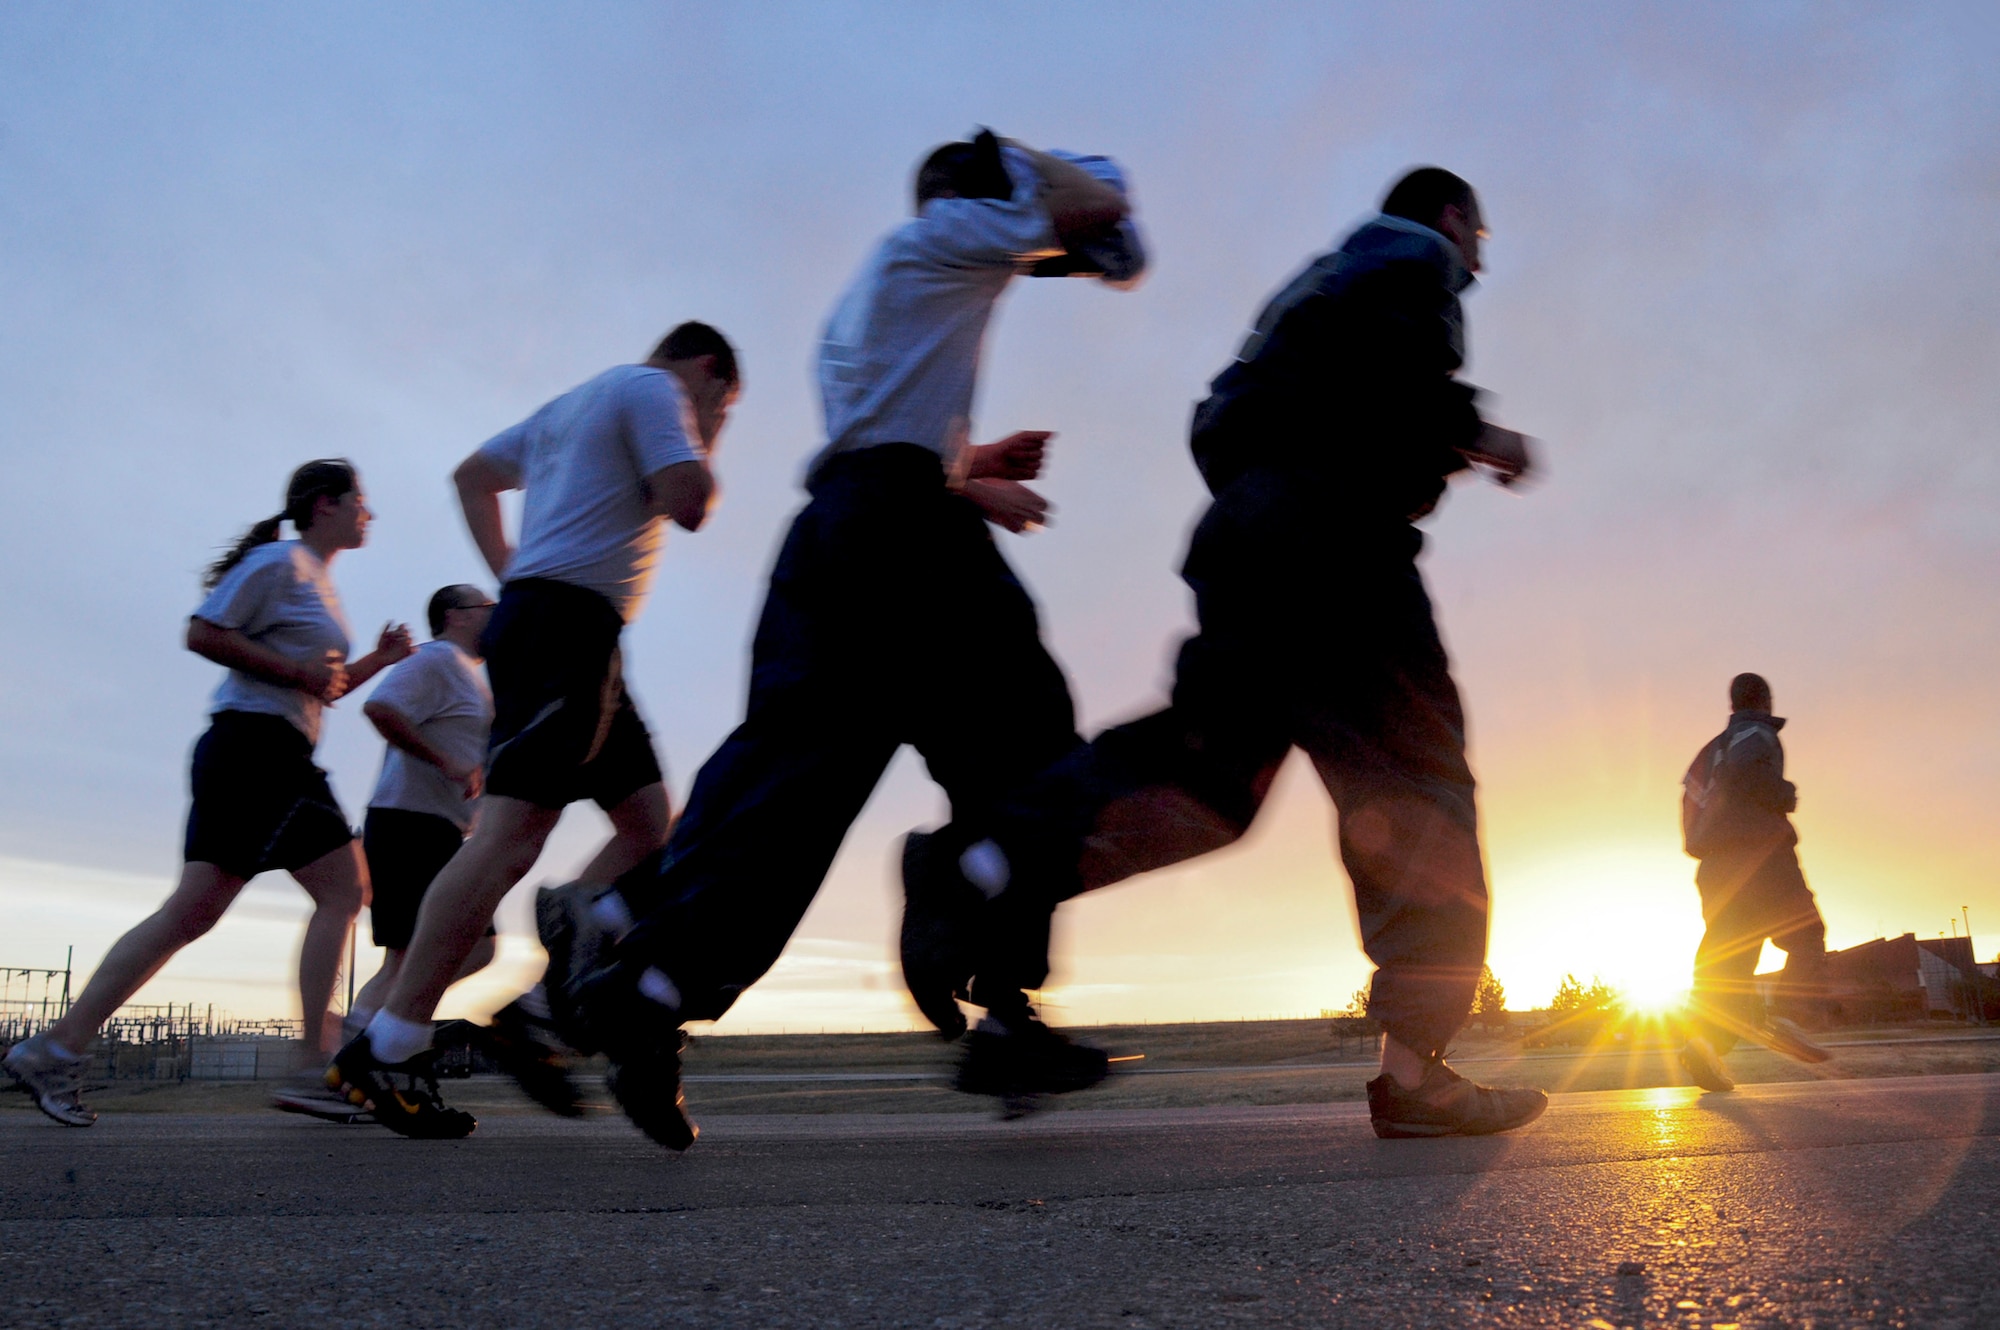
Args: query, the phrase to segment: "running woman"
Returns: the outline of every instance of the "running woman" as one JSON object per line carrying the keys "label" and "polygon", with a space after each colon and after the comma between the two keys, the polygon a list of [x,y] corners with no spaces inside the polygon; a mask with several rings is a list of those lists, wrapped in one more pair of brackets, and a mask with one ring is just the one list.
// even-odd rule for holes
{"label": "running woman", "polygon": [[[504,586],[484,639],[495,704],[481,813],[470,839],[436,878],[421,904],[412,941],[387,1001],[327,1069],[327,1080],[400,1135],[461,1138],[477,1126],[472,1115],[447,1108],[438,1095],[431,1049],[433,1012],[484,934],[496,906],[533,865],[567,804],[588,798],[608,812],[615,834],[582,873],[587,882],[610,883],[664,843],[671,822],[663,778],[649,735],[624,684],[620,640],[649,591],[668,519],[693,532],[705,522],[716,490],[708,462],[738,391],[738,361],[727,339],[707,324],[688,322],[668,333],[644,364],[614,366],[481,445],[454,473],[462,508],[475,544]],[[523,1087],[557,1112],[574,1112],[574,1099],[552,1047],[530,1035],[538,1017],[517,1001],[495,1018],[498,1049]],[[519,549],[507,543],[498,495],[525,489]]]}
{"label": "running woman", "polygon": [[[315,907],[305,931],[298,968],[306,1057],[324,1058],[330,1003],[350,928],[368,896],[368,874],[353,833],[313,755],[324,708],[412,651],[407,627],[386,625],[372,653],[349,663],[349,633],[330,570],[337,553],[363,545],[372,516],[351,463],[324,459],[302,466],[291,476],[282,513],[257,524],[206,571],[207,596],[188,622],[186,647],[229,670],[213,698],[211,727],[194,747],[183,870],[177,887],[161,908],[114,943],[69,1011],[47,1030],[15,1045],[4,1057],[5,1069],[32,1092],[43,1112],[65,1125],[86,1127],[96,1119],[79,1095],[89,1046],[104,1022],[180,950],[207,933],[254,875],[284,869],[304,888]],[[298,539],[277,539],[285,521],[293,523]]]}

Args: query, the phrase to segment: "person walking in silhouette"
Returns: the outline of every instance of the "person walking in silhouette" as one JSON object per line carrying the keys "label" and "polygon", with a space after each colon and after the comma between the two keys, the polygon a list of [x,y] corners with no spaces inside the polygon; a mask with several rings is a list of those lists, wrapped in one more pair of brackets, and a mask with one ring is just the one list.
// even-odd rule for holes
{"label": "person walking in silhouette", "polygon": [[1784,750],[1778,734],[1787,722],[1773,715],[1771,686],[1758,674],[1744,672],[1732,679],[1729,690],[1732,713],[1725,729],[1701,749],[1684,777],[1682,807],[1685,849],[1699,861],[1696,877],[1706,929],[1696,954],[1689,1008],[1690,1034],[1679,1056],[1690,1077],[1705,1090],[1728,1091],[1735,1087],[1720,1058],[1745,1037],[1797,1060],[1818,1064],[1831,1056],[1792,1020],[1766,1009],[1753,977],[1766,938],[1788,956],[1776,985],[1781,1005],[1817,1024],[1824,1021],[1827,977],[1824,922],[1796,856],[1797,834],[1789,816],[1797,806],[1796,786],[1785,778]]}

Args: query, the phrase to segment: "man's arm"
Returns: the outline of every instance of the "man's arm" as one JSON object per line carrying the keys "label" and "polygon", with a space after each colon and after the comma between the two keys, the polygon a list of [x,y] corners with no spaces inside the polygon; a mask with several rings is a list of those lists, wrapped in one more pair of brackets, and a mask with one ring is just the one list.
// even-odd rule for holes
{"label": "man's arm", "polygon": [[482,768],[476,764],[469,766],[457,764],[424,739],[416,725],[405,715],[386,702],[372,698],[363,704],[362,711],[387,742],[438,769],[464,789],[468,798],[477,797],[482,783]]}
{"label": "man's arm", "polygon": [[479,452],[473,452],[454,470],[453,479],[466,525],[474,543],[496,579],[504,581],[514,551],[507,542],[498,495],[519,486],[512,472]]}
{"label": "man's arm", "polygon": [[699,531],[713,507],[719,492],[714,475],[704,459],[671,464],[648,475],[644,481],[648,507],[655,515],[667,518],[689,531]]}
{"label": "man's arm", "polygon": [[1050,218],[1059,239],[1067,245],[1073,240],[1096,230],[1114,225],[1128,217],[1129,206],[1120,191],[1108,183],[1097,179],[1077,165],[1009,140],[1010,145],[1029,155],[1045,186],[1041,201]]}

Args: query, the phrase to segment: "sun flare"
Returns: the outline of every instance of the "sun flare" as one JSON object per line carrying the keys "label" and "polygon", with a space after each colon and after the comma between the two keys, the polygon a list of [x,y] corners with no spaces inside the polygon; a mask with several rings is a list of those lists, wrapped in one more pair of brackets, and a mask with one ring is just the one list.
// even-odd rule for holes
{"label": "sun flare", "polygon": [[[1511,1008],[1543,1007],[1570,974],[1587,986],[1597,979],[1617,990],[1630,1008],[1655,1015],[1677,1008],[1687,997],[1695,948],[1703,931],[1699,904],[1687,861],[1672,848],[1640,842],[1576,846],[1511,862],[1495,854],[1492,967],[1508,989]],[[1508,909],[1509,900],[1534,901],[1539,908],[1518,920]]]}

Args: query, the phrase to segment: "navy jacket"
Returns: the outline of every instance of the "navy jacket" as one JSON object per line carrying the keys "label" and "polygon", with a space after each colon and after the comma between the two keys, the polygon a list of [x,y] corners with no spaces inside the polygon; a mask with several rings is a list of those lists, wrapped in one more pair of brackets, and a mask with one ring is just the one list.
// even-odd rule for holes
{"label": "navy jacket", "polygon": [[1472,281],[1455,246],[1432,229],[1385,215],[1362,225],[1335,250],[1316,259],[1268,304],[1236,360],[1211,382],[1211,395],[1196,407],[1190,436],[1195,458],[1211,491],[1217,494],[1252,467],[1274,465],[1310,476],[1319,497],[1356,516],[1410,519],[1433,508],[1450,474],[1467,466],[1457,449],[1472,442],[1481,427],[1473,388],[1454,377],[1466,357],[1460,294]]}
{"label": "navy jacket", "polygon": [[1796,786],[1784,777],[1784,751],[1777,734],[1786,721],[1763,710],[1735,710],[1725,730],[1702,748],[1684,778],[1683,824],[1689,853],[1698,858],[1767,853],[1775,848],[1798,843],[1789,815],[1797,805]]}

